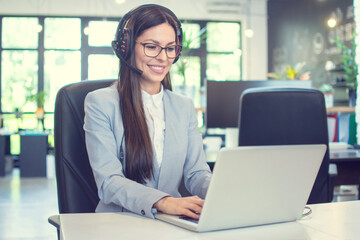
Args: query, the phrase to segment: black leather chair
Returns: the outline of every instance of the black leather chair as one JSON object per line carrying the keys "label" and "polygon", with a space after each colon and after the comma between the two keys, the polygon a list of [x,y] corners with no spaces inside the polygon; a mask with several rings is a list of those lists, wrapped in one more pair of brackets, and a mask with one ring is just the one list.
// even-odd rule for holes
{"label": "black leather chair", "polygon": [[[317,90],[311,89],[281,88],[255,88],[244,91],[240,99],[239,116],[239,146],[269,145],[306,144],[324,144],[328,146],[328,138],[327,117],[323,93]],[[308,203],[318,203],[331,202],[333,195],[333,185],[329,176],[329,150],[327,150],[311,193],[309,198]]]}
{"label": "black leather chair", "polygon": [[[97,89],[110,86],[115,80],[98,80],[94,81],[83,81],[65,86],[58,91],[55,104],[55,125],[54,129],[55,145],[55,158],[57,186],[59,213],[81,213],[94,212],[99,200],[96,186],[93,174],[90,166],[85,144],[85,134],[83,129],[84,119],[84,99],[88,93]],[[49,222],[57,227],[59,226],[58,216],[53,216],[49,218]]]}

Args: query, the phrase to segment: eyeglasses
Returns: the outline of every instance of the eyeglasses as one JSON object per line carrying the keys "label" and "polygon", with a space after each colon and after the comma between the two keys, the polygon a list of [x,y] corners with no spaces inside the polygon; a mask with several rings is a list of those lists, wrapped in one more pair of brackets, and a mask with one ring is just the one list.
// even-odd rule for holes
{"label": "eyeglasses", "polygon": [[174,45],[166,47],[162,47],[156,44],[152,43],[144,43],[137,41],[135,42],[141,44],[144,48],[144,52],[146,56],[155,58],[156,57],[160,54],[163,49],[165,49],[166,54],[169,59],[173,59],[180,55],[181,49],[182,48],[181,45]]}

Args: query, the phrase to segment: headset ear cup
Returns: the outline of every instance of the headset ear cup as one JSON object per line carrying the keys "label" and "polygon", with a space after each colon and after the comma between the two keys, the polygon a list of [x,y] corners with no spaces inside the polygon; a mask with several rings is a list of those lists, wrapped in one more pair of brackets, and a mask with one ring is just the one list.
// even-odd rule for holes
{"label": "headset ear cup", "polygon": [[181,54],[182,48],[181,46],[182,42],[182,30],[180,21],[177,20],[179,25],[178,26],[180,27],[177,27],[176,32],[176,45],[180,46],[176,49],[176,56],[177,56],[174,60],[173,64],[175,64],[178,60]]}
{"label": "headset ear cup", "polygon": [[181,54],[182,47],[180,45],[176,50],[176,56],[177,56],[174,60],[173,64],[175,64],[178,60]]}
{"label": "headset ear cup", "polygon": [[120,55],[125,59],[127,59],[128,56],[130,56],[130,52],[131,48],[130,44],[131,44],[130,34],[130,30],[126,29],[123,29],[121,34],[119,37],[119,43],[118,50],[119,55]]}

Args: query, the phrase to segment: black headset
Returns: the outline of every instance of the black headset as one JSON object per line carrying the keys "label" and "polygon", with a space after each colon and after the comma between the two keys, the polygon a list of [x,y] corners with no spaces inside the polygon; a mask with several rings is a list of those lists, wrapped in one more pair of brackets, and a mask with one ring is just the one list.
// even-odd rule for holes
{"label": "black headset", "polygon": [[[127,13],[122,17],[120,21],[116,32],[116,36],[114,41],[112,41],[112,47],[116,56],[132,70],[141,75],[142,71],[135,67],[130,65],[127,60],[131,54],[132,45],[132,33],[131,29],[126,28],[128,22],[131,17],[136,13],[147,8],[153,7],[157,7],[162,9],[172,15],[176,22],[176,44],[181,46],[183,34],[181,26],[181,23],[173,12],[167,8],[160,5],[154,4],[145,4],[133,9]],[[179,47],[177,55],[173,63],[175,63],[179,59],[181,52],[181,47]]]}

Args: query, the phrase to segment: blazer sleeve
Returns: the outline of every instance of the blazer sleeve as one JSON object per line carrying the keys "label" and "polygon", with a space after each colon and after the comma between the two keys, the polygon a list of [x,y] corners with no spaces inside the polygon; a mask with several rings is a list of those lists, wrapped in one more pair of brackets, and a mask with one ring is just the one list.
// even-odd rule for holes
{"label": "blazer sleeve", "polygon": [[189,118],[188,133],[188,142],[186,159],[184,167],[184,182],[186,187],[190,192],[191,194],[196,195],[204,199],[210,182],[211,176],[211,171],[206,161],[206,157],[204,152],[203,145],[202,137],[199,131],[198,127],[198,123],[195,109],[191,100],[189,104],[190,105],[188,114]]}
{"label": "blazer sleeve", "polygon": [[[98,189],[98,193],[100,200],[105,204],[114,204],[123,207],[132,212],[137,213],[154,219],[152,211],[153,204],[168,194],[147,186],[140,184],[125,177],[123,173],[123,167],[119,159],[119,153],[120,145],[119,138],[123,136],[123,131],[118,101],[116,94],[109,94],[105,91],[96,91],[88,94],[85,100],[84,107],[85,112],[84,125],[86,145],[90,163],[92,168]],[[117,125],[121,126],[121,129],[115,126]],[[116,122],[117,119],[120,123]]]}

